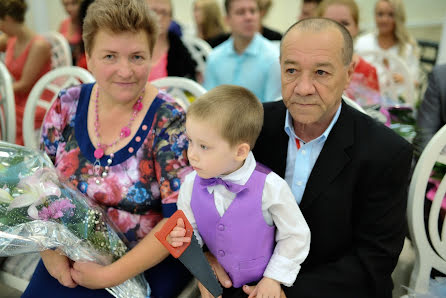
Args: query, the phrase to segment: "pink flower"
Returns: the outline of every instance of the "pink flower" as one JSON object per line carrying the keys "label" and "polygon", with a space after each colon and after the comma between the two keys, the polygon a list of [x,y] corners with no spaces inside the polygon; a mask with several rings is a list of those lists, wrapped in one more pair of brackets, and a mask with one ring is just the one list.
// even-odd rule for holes
{"label": "pink flower", "polygon": [[131,214],[127,212],[120,210],[112,208],[108,208],[107,213],[108,216],[121,232],[125,233],[129,230],[135,228],[139,220],[140,215]]}
{"label": "pink flower", "polygon": [[72,176],[78,168],[79,166],[79,157],[80,149],[78,146],[77,148],[72,150],[68,152],[63,151],[63,157],[59,159],[59,161],[56,166],[59,172],[64,178],[68,178]]}
{"label": "pink flower", "polygon": [[162,215],[154,212],[149,212],[148,214],[140,216],[139,228],[136,233],[138,238],[142,238],[146,236],[153,228],[162,218]]}
{"label": "pink flower", "polygon": [[95,199],[99,204],[109,206],[116,206],[122,199],[122,191],[120,187],[120,183],[117,183],[118,178],[115,176],[109,176],[100,184],[95,184],[95,177],[91,177],[88,181],[87,195],[90,197]]}
{"label": "pink flower", "polygon": [[65,212],[69,211],[69,216],[73,216],[73,209],[76,207],[67,199],[62,199],[53,202],[47,207],[43,207],[39,212],[38,214],[39,218],[43,220],[56,219],[62,217],[63,217]]}

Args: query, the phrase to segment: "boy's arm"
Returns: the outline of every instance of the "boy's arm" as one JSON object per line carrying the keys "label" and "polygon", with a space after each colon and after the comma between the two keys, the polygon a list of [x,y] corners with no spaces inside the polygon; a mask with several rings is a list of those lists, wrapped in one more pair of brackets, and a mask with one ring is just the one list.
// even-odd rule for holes
{"label": "boy's arm", "polygon": [[276,245],[272,256],[264,273],[264,276],[278,281],[286,286],[291,286],[294,282],[300,269],[302,263],[309,253],[310,241],[310,230],[302,214],[286,181],[281,178],[276,174],[272,172],[267,176],[263,193],[262,202],[262,209],[267,209],[270,214],[276,229]]}
{"label": "boy's arm", "polygon": [[92,289],[96,289],[110,287],[121,284],[126,280],[133,277],[142,272],[156,265],[170,254],[167,250],[158,240],[154,234],[162,228],[167,219],[163,219],[151,230],[149,234],[142,239],[137,245],[121,258],[110,265],[104,266],[91,262],[82,263],[78,262],[74,263],[71,273],[73,280],[77,283],[85,287]]}

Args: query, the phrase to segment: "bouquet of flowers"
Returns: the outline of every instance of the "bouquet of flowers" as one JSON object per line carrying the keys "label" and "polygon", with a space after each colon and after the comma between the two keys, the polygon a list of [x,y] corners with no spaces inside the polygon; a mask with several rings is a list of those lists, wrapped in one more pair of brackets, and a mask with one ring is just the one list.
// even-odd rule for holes
{"label": "bouquet of flowers", "polygon": [[[101,208],[72,186],[69,182],[60,180],[55,169],[47,155],[38,151],[0,141],[0,256],[10,256],[57,248],[73,261],[91,261],[104,265],[109,264],[122,256],[126,253],[127,247],[123,240],[123,235],[118,233]],[[113,295],[117,297],[145,297],[148,290],[144,276],[140,275],[117,286],[106,289]]]}

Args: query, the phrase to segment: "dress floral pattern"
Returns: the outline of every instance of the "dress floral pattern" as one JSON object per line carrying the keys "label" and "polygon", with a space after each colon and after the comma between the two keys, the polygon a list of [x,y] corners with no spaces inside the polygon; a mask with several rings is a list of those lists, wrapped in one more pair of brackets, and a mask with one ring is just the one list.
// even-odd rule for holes
{"label": "dress floral pattern", "polygon": [[[69,180],[81,191],[105,208],[110,218],[125,235],[134,244],[146,235],[164,217],[168,217],[176,211],[176,204],[179,188],[184,178],[191,170],[186,157],[187,141],[184,131],[185,114],[182,108],[164,92],[160,91],[148,111],[138,131],[128,145],[116,152],[108,176],[96,185],[93,167],[95,159],[93,155],[94,149],[87,132],[87,120],[89,100],[93,84],[87,84],[63,90],[48,112],[42,127],[41,147],[50,157],[61,175]],[[100,161],[104,167],[109,156],[104,156]]]}

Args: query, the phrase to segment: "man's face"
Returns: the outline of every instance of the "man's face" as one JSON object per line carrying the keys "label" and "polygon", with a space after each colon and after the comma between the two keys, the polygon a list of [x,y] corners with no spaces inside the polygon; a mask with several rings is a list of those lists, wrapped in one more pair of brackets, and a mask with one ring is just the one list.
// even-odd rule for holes
{"label": "man's face", "polygon": [[259,12],[257,2],[254,0],[235,0],[230,3],[228,14],[227,12],[226,20],[231,29],[232,33],[235,38],[240,38],[251,39],[258,30],[259,22]]}
{"label": "man's face", "polygon": [[316,15],[317,3],[313,2],[307,2],[302,4],[301,14],[298,16],[298,20],[300,20],[308,18],[313,17]]}
{"label": "man's face", "polygon": [[281,67],[282,94],[285,105],[292,115],[295,125],[299,124],[316,127],[328,127],[341,102],[341,96],[344,90],[348,85],[353,69],[353,64],[345,66],[342,58],[343,38],[341,33],[336,28],[330,28],[319,31],[306,31],[294,28],[287,34],[282,42],[280,63]]}

